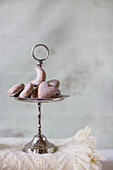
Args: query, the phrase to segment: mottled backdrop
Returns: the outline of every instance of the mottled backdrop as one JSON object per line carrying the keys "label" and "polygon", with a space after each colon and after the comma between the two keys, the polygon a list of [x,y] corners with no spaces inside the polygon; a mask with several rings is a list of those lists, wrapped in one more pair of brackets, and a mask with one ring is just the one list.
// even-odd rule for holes
{"label": "mottled backdrop", "polygon": [[71,97],[59,103],[43,104],[42,111],[42,123],[43,133],[47,136],[53,138],[62,138],[74,135],[78,129],[83,128],[87,125],[91,126],[93,131],[92,133],[97,137],[98,143],[98,147],[103,148],[113,148],[113,0],[45,0],[0,0],[0,137],[12,136],[23,137],[32,137],[37,131],[37,109],[36,104],[25,103],[16,101],[12,98],[8,97],[7,92],[8,88],[17,83],[22,82],[26,83],[35,78],[34,66],[35,67],[36,63],[31,56],[31,48],[38,43],[45,43],[50,49],[50,55],[47,61],[45,61],[44,66],[47,73],[47,80],[55,78],[60,79],[62,93],[71,95],[69,96]]}

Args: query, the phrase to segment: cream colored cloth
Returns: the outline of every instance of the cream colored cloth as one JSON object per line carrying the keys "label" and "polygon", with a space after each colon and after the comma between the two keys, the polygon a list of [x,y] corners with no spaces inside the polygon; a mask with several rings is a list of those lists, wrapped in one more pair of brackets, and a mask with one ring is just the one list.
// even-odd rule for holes
{"label": "cream colored cloth", "polygon": [[45,154],[39,155],[41,154],[24,153],[22,150],[24,146],[24,144],[30,140],[30,139],[7,138],[1,138],[0,141],[0,170],[75,170],[100,170],[101,168],[100,162],[103,158],[100,153],[96,150],[96,142],[95,138],[91,135],[91,128],[87,126],[84,130],[80,130],[75,136],[65,139],[61,139],[63,140],[58,139],[50,140],[52,142],[57,146],[58,146],[58,150],[54,153],[52,154]]}

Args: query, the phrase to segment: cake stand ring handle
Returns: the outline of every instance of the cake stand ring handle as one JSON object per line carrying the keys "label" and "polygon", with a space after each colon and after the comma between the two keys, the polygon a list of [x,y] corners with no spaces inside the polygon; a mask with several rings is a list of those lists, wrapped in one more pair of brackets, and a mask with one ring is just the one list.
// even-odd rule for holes
{"label": "cake stand ring handle", "polygon": [[[46,45],[42,44],[38,44],[34,46],[32,50],[32,57],[40,63],[37,64],[41,66],[43,62],[43,61],[47,59],[49,55],[49,49]],[[46,56],[42,59],[39,59],[35,57],[34,52],[37,47],[40,47],[41,46],[45,48],[46,48],[47,52]]]}

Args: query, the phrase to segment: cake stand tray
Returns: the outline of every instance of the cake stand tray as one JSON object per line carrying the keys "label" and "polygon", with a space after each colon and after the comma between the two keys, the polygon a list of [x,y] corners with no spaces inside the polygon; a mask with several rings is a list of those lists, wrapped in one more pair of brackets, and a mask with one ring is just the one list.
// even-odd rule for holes
{"label": "cake stand tray", "polygon": [[39,103],[47,103],[54,102],[61,101],[70,96],[68,95],[61,95],[60,97],[54,98],[42,98],[44,99],[40,98],[25,98],[13,97],[17,100],[26,102]]}

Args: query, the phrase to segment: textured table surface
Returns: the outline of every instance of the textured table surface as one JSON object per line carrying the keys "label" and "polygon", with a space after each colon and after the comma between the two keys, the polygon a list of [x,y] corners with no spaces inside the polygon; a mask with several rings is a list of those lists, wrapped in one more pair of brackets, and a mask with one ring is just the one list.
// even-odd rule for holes
{"label": "textured table surface", "polygon": [[102,149],[104,150],[100,150],[100,154],[101,153],[104,155],[105,159],[105,161],[102,161],[102,170],[113,170],[113,149],[104,149],[106,150]]}
{"label": "textured table surface", "polygon": [[96,141],[95,137],[91,136],[91,129],[90,127],[86,127],[85,129],[79,131],[75,136],[65,139],[51,139],[50,141],[55,144],[58,148],[58,149],[55,153],[51,154],[40,154],[26,153],[22,151],[25,144],[26,143],[30,141],[32,139],[12,138],[0,138],[0,170],[52,170],[74,170],[72,169],[83,170],[89,169],[92,170],[100,170],[101,168],[100,160],[104,159],[103,158],[100,153],[96,150]]}

